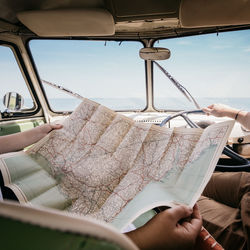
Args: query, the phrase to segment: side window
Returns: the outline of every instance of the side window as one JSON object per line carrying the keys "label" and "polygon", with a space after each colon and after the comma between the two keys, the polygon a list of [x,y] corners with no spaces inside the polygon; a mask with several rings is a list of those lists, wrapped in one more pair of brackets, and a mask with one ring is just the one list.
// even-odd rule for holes
{"label": "side window", "polygon": [[0,111],[2,112],[7,109],[6,108],[3,103],[3,99],[6,94],[6,93],[13,92],[17,93],[22,96],[24,100],[23,105],[21,110],[31,110],[35,108],[34,103],[28,88],[19,67],[14,54],[10,46],[0,45],[0,87],[1,85],[0,92]]}

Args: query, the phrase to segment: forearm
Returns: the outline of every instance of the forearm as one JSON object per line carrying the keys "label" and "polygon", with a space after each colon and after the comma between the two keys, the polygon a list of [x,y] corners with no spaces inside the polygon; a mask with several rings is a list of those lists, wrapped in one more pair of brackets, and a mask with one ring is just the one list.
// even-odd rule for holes
{"label": "forearm", "polygon": [[225,113],[225,117],[226,116],[230,118],[234,119],[238,122],[245,128],[248,130],[250,130],[250,113],[246,111],[237,109],[232,109],[228,111]]}
{"label": "forearm", "polygon": [[250,113],[246,111],[232,108],[231,109],[225,110],[223,116],[230,117],[228,118],[234,119],[238,122],[245,128],[248,130],[250,130]]}
{"label": "forearm", "polygon": [[52,129],[50,125],[44,124],[46,125],[39,126],[30,130],[9,135],[0,137],[0,153],[6,153],[8,152],[21,150],[26,147],[38,141],[43,138],[46,134],[50,132]]}
{"label": "forearm", "polygon": [[231,107],[226,105],[220,104],[213,104],[205,108],[203,108],[203,110],[206,114],[211,115],[218,117],[228,117],[232,119],[234,119],[238,122],[244,127],[248,130],[250,130],[250,113],[246,111],[234,108]]}
{"label": "forearm", "polygon": [[248,130],[250,130],[250,112],[244,111],[239,111],[236,121],[240,123],[242,126]]}
{"label": "forearm", "polygon": [[34,143],[35,143],[41,139],[49,133],[52,129],[50,125],[49,124],[46,124],[39,126],[32,129],[18,134],[20,141],[19,149],[22,149]]}
{"label": "forearm", "polygon": [[229,108],[225,108],[225,110],[221,111],[220,110],[221,114],[220,116],[225,117],[232,118],[230,119],[235,119],[237,115],[238,116],[239,115],[239,111],[241,110],[237,109],[234,109],[236,108],[227,107]]}

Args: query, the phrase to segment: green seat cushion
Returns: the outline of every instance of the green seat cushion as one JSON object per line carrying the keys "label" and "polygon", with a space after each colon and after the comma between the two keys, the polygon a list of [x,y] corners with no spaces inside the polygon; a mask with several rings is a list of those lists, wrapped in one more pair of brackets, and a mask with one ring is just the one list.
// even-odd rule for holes
{"label": "green seat cushion", "polygon": [[74,233],[55,230],[14,220],[8,218],[0,217],[0,226],[1,244],[0,242],[1,249],[8,250],[74,250],[117,250],[122,249],[117,245],[108,241],[99,239],[92,236],[86,236]]}

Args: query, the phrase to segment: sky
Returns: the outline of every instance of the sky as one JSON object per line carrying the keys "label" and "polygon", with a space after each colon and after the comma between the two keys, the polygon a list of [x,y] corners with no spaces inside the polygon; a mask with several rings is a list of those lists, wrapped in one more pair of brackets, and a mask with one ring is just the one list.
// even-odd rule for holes
{"label": "sky", "polygon": [[[236,32],[224,33],[187,37],[179,39],[174,39],[162,41],[157,45],[169,48],[173,55],[166,61],[163,64],[178,81],[184,84],[189,91],[196,96],[209,97],[249,97],[250,89],[250,73],[249,69],[250,63],[250,31],[238,31]],[[156,81],[160,85],[162,81]],[[159,91],[161,88],[159,85]]]}
{"label": "sky", "polygon": [[[84,41],[66,40],[32,40],[29,45],[40,76],[44,80],[51,81],[77,92],[86,97],[93,98],[108,98],[112,97],[123,98],[145,98],[145,80],[144,61],[139,58],[139,49],[143,47],[141,43],[136,42]],[[197,36],[163,40],[155,43],[155,47],[165,47],[171,50],[171,57],[167,60],[158,62],[167,69],[172,76],[182,84],[196,97],[248,97],[250,92],[250,30]],[[0,95],[8,91],[15,90],[28,97],[28,91],[23,88],[23,80],[11,52],[8,48],[0,46],[0,72],[2,80]],[[179,93],[159,70],[155,68],[154,79],[154,93],[157,98],[174,97],[181,97]],[[53,97],[64,97],[55,93],[56,90],[49,90],[49,94]]]}

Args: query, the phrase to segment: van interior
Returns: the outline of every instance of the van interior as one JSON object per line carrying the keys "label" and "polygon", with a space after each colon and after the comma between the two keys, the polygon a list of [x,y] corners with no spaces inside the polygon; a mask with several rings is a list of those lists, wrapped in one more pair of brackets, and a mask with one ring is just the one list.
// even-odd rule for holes
{"label": "van interior", "polygon": [[[223,103],[242,110],[250,110],[249,88],[250,68],[250,1],[240,0],[139,0],[135,1],[109,0],[35,0],[24,0],[14,1],[0,0],[0,75],[1,79],[0,98],[0,137],[28,130],[43,124],[61,121],[71,114],[85,97],[105,106],[140,123],[154,124],[169,127],[205,127],[218,122],[225,121],[226,118],[206,116],[202,108],[214,103]],[[84,242],[87,247],[78,249],[137,249],[135,245],[124,236],[103,224],[99,230],[98,223],[82,218],[76,218],[49,210],[36,209],[20,207],[6,200],[16,200],[15,195],[4,184],[3,178],[0,174],[0,181],[3,199],[0,210],[1,221],[5,237],[10,242],[14,234],[12,228],[18,235],[22,229],[22,220],[28,225],[39,221],[39,227],[27,228],[27,232],[35,238],[23,243],[17,239],[20,249],[33,249],[37,237],[42,236],[59,240],[54,242],[50,240],[45,244],[40,242],[41,249],[77,249],[60,247],[68,242]],[[250,172],[250,133],[236,122],[226,146],[217,164],[216,171],[223,172]],[[97,230],[100,238],[106,240],[101,247],[97,241],[92,241],[80,227],[81,220],[88,224],[87,235],[94,235]],[[67,220],[69,224],[76,224],[75,228],[61,228],[60,220]],[[53,228],[53,223],[56,230],[49,235],[42,228]],[[7,249],[17,249],[11,243]],[[59,245],[60,239],[65,238]]]}

